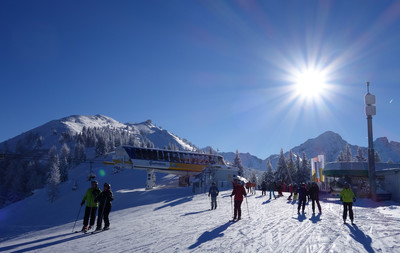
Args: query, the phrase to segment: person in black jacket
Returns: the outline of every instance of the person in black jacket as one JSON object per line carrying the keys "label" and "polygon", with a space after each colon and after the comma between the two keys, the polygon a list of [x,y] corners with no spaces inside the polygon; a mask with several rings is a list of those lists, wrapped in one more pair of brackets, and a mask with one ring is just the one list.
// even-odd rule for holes
{"label": "person in black jacket", "polygon": [[107,183],[104,183],[104,190],[96,197],[96,201],[99,202],[98,216],[97,223],[96,231],[97,231],[101,230],[102,224],[102,220],[104,219],[105,226],[104,226],[103,230],[108,230],[110,225],[109,218],[109,214],[111,210],[111,201],[113,201],[113,194],[111,190],[111,185]]}
{"label": "person in black jacket", "polygon": [[312,201],[312,209],[314,214],[315,212],[315,201],[317,204],[318,210],[320,215],[322,213],[321,208],[321,206],[319,200],[319,189],[318,185],[314,182],[313,184],[312,182],[311,188],[309,192],[310,197]]}
{"label": "person in black jacket", "polygon": [[300,213],[300,209],[302,206],[302,212],[304,213],[305,208],[306,200],[308,193],[306,188],[305,187],[305,183],[301,184],[299,189],[298,190],[298,196],[299,200],[298,207],[298,213]]}
{"label": "person in black jacket", "polygon": [[217,187],[215,182],[213,182],[211,187],[210,187],[208,196],[210,197],[211,195],[211,210],[216,209],[217,207],[217,197],[219,193],[219,191],[218,187]]}

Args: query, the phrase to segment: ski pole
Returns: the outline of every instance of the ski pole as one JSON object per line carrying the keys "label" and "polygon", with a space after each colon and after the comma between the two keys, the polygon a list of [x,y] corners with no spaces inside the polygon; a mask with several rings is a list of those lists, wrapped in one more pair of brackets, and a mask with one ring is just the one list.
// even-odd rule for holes
{"label": "ski pole", "polygon": [[232,216],[234,215],[233,204],[232,199],[232,195],[231,197],[231,210],[233,215]]}
{"label": "ski pole", "polygon": [[250,220],[249,209],[248,204],[247,197],[245,197],[246,201],[246,204],[249,218]]}
{"label": "ski pole", "polygon": [[72,231],[73,232],[77,221],[81,210],[82,209],[82,205],[81,205],[76,218]]}
{"label": "ski pole", "polygon": [[[354,205],[354,220],[356,218],[356,206]],[[354,204],[354,203],[353,203]]]}

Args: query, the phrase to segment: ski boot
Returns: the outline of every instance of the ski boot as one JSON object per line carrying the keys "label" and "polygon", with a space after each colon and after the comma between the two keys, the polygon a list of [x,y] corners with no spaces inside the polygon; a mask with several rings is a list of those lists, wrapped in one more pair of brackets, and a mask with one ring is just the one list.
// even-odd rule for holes
{"label": "ski boot", "polygon": [[95,231],[101,231],[102,230],[101,227],[96,227]]}

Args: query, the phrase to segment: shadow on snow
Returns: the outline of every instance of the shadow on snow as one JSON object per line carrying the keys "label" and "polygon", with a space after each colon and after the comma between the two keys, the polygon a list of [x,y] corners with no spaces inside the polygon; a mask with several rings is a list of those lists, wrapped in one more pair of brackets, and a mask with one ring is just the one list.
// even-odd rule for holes
{"label": "shadow on snow", "polygon": [[71,237],[60,239],[60,240],[43,243],[42,242],[55,239],[58,238],[64,237],[68,235],[71,235],[71,233],[67,233],[59,235],[58,235],[31,241],[3,247],[0,247],[0,251],[10,250],[31,244],[42,243],[42,244],[29,247],[30,248],[25,248],[18,250],[12,252],[16,253],[25,252],[35,250],[37,250],[52,246],[62,243],[74,240],[85,237],[90,235],[92,234],[88,233],[84,234],[80,233],[77,235]]}
{"label": "shadow on snow", "polygon": [[372,244],[372,240],[370,236],[367,235],[363,232],[355,225],[352,226],[348,224],[345,225],[349,228],[349,229],[351,233],[350,236],[355,240],[363,245],[366,251],[370,253],[374,252],[371,245]]}
{"label": "shadow on snow", "polygon": [[224,236],[224,234],[223,232],[232,224],[233,224],[232,222],[228,222],[224,224],[218,227],[217,227],[211,231],[207,231],[202,234],[197,240],[198,241],[187,248],[189,249],[193,249],[206,242],[211,241],[216,238]]}
{"label": "shadow on snow", "polygon": [[320,214],[316,215],[315,216],[314,212],[309,220],[313,222],[311,223],[316,223],[322,220],[320,218],[321,215]]}
{"label": "shadow on snow", "polygon": [[203,213],[211,211],[212,210],[204,210],[202,211],[192,212],[181,215],[181,216],[185,216],[197,214]]}

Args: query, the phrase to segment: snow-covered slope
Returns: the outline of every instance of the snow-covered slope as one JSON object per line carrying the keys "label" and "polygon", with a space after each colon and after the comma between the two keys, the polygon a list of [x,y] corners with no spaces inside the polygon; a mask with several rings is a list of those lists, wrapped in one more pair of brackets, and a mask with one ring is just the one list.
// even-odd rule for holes
{"label": "snow-covered slope", "polygon": [[[235,223],[228,222],[232,214],[232,204],[229,190],[220,192],[217,210],[209,211],[210,200],[206,194],[193,195],[190,188],[162,188],[146,191],[141,188],[135,188],[135,182],[130,171],[125,171],[118,174],[105,176],[108,182],[112,182],[115,198],[110,216],[111,230],[95,234],[71,233],[85,188],[82,183],[80,190],[63,194],[61,198],[51,205],[38,195],[36,199],[27,199],[0,210],[1,223],[0,232],[0,252],[7,252],[398,252],[400,245],[400,206],[392,202],[375,203],[369,200],[359,199],[355,205],[355,225],[343,225],[341,215],[342,208],[337,198],[323,198],[321,202],[323,215],[312,215],[310,204],[306,206],[306,215],[298,215],[296,211],[296,203],[286,200],[287,196],[269,200],[258,192],[256,196],[250,196],[242,203],[242,220]],[[82,222],[82,211],[75,229],[80,229]]]}

